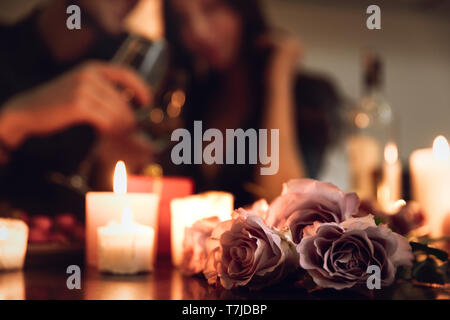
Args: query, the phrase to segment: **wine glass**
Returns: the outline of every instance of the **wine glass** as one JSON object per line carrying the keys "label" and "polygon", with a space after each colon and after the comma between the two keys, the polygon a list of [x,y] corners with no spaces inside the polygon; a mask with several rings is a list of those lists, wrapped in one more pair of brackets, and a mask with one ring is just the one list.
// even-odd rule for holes
{"label": "wine glass", "polygon": [[[168,68],[169,62],[168,48],[165,40],[152,41],[138,35],[129,35],[111,60],[112,63],[117,64],[124,65],[133,69],[149,84],[155,92],[159,90],[166,76]],[[156,146],[156,152],[161,152],[168,148],[168,139],[167,135],[173,119],[177,118],[180,112],[173,108],[180,109],[184,104],[184,93],[180,91],[175,91],[171,93],[171,102],[166,106],[154,105],[139,107],[137,105],[134,94],[129,88],[120,88],[123,94],[130,103],[135,106],[135,114],[139,129],[148,135],[150,139]],[[97,155],[96,153],[98,142],[97,140],[89,153],[80,165],[76,174],[67,176],[59,172],[50,172],[47,177],[51,182],[65,187],[83,195],[89,191],[88,179],[92,171]]]}

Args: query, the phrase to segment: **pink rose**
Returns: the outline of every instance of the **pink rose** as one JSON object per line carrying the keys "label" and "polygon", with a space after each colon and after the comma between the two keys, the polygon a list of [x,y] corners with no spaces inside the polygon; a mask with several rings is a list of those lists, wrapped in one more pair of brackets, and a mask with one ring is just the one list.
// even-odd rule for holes
{"label": "pink rose", "polygon": [[352,218],[340,224],[334,223],[316,224],[305,229],[305,234],[297,248],[300,258],[300,266],[308,272],[316,284],[322,287],[338,289],[351,288],[357,285],[366,285],[367,278],[372,274],[367,272],[368,266],[377,265],[381,272],[381,283],[383,287],[389,285],[394,281],[397,267],[402,265],[411,267],[413,258],[411,247],[405,238],[393,232],[384,225],[376,226],[372,215],[360,218]]}
{"label": "pink rose", "polygon": [[183,255],[181,267],[181,271],[185,274],[190,275],[199,274],[203,272],[206,261],[206,240],[210,237],[213,230],[220,222],[219,217],[213,217],[197,221],[192,227],[185,229],[185,238],[183,244]]}
{"label": "pink rose", "polygon": [[266,223],[271,226],[281,229],[289,227],[294,243],[298,244],[301,240],[303,236],[303,229],[311,225],[315,222],[333,222],[338,223],[357,215],[360,201],[358,197],[355,193],[345,194],[334,185],[309,179],[299,179],[290,181],[284,185],[282,194],[277,198],[273,202],[270,206]]}
{"label": "pink rose", "polygon": [[227,290],[242,286],[246,286],[252,289],[256,289],[276,283],[286,274],[290,266],[294,264],[297,256],[291,245],[279,234],[265,225],[261,218],[243,209],[239,209],[233,214],[233,219],[222,223],[214,230],[211,237],[207,241],[208,256],[204,274],[209,284],[220,284]]}

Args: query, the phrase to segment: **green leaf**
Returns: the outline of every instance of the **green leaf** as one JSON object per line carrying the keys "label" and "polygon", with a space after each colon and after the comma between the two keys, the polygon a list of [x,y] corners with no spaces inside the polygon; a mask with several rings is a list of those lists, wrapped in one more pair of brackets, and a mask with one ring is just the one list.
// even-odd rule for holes
{"label": "green leaf", "polygon": [[447,261],[449,257],[448,253],[444,251],[434,248],[428,246],[428,245],[416,242],[410,242],[411,247],[414,253],[415,252],[422,252],[428,255],[431,255],[437,258],[442,261]]}
{"label": "green leaf", "polygon": [[375,217],[374,219],[375,223],[377,226],[381,224],[385,223],[384,219],[383,219],[379,217]]}

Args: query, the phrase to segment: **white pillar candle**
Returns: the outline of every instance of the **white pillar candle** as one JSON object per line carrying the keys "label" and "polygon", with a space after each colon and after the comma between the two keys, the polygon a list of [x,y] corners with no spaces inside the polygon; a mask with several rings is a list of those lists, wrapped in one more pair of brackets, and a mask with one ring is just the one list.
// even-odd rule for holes
{"label": "white pillar candle", "polygon": [[395,207],[395,203],[402,198],[402,166],[398,156],[398,149],[395,143],[390,142],[385,146],[384,155],[384,160],[382,168],[382,179],[377,191],[377,199],[383,210],[392,214]]}
{"label": "white pillar candle", "polygon": [[24,275],[23,271],[15,271],[9,272],[0,273],[0,300],[23,300],[26,298],[25,291],[25,284]]}
{"label": "white pillar candle", "polygon": [[98,266],[98,261],[97,248],[98,250],[97,236],[98,228],[105,225],[111,221],[120,221],[122,216],[124,207],[129,206],[133,213],[134,218],[137,223],[151,227],[154,231],[154,245],[156,245],[158,217],[157,215],[160,195],[152,193],[126,193],[127,181],[125,165],[120,161],[116,167],[114,178],[114,192],[91,192],[87,194],[86,199],[86,257],[88,266]]}
{"label": "white pillar candle", "polygon": [[152,271],[154,267],[154,231],[152,227],[139,224],[133,221],[133,215],[130,207],[126,206],[124,209],[121,223],[114,221],[109,222],[106,226],[98,228],[98,269],[103,272],[108,272],[116,274],[135,274],[141,272],[145,272]]}
{"label": "white pillar candle", "polygon": [[11,270],[22,269],[24,264],[27,247],[28,235],[28,226],[23,221],[15,219],[8,219],[0,218],[0,270]]}
{"label": "white pillar candle", "polygon": [[196,221],[203,219],[216,216],[222,221],[231,219],[231,214],[234,208],[234,198],[232,194],[223,192],[207,192],[207,193],[175,199],[171,201],[171,243],[172,261],[173,265],[178,266],[181,264],[183,249],[183,245],[185,229],[192,226]]}
{"label": "white pillar candle", "polygon": [[413,196],[423,209],[426,216],[426,222],[430,235],[434,237],[439,237],[444,235],[444,221],[450,214],[450,149],[447,141],[444,137],[440,136],[435,139],[432,149],[425,149],[417,150],[410,156],[410,166]]}

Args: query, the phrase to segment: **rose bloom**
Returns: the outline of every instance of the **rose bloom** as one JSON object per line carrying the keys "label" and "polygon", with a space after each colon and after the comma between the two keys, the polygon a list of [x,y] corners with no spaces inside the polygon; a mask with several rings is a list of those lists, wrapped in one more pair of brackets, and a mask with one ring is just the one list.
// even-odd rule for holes
{"label": "rose bloom", "polygon": [[293,242],[297,244],[302,240],[304,228],[311,225],[316,222],[334,222],[339,223],[358,214],[359,200],[358,196],[354,193],[346,194],[332,184],[309,179],[300,179],[296,180],[292,180],[285,184],[281,195],[273,201],[269,208],[266,221],[268,225],[281,229],[288,227],[291,232]]}
{"label": "rose bloom", "polygon": [[212,217],[197,221],[192,227],[185,229],[185,236],[183,244],[183,252],[181,270],[184,274],[189,275],[202,274],[206,261],[206,240],[210,237],[213,230],[220,222],[219,217]]}
{"label": "rose bloom", "polygon": [[397,267],[402,265],[411,267],[413,258],[412,250],[407,240],[398,234],[393,232],[385,225],[376,226],[372,215],[360,218],[352,218],[340,224],[334,223],[318,223],[305,229],[305,234],[297,248],[300,258],[300,266],[310,274],[316,284],[322,287],[338,289],[350,288],[359,285],[366,285],[367,279],[373,274],[367,273],[367,268],[372,265],[379,266],[381,273],[381,284],[385,286],[389,285],[394,281]]}
{"label": "rose bloom", "polygon": [[211,237],[207,241],[208,256],[204,274],[210,285],[219,283],[227,290],[242,286],[246,286],[251,289],[258,289],[278,282],[298,260],[295,250],[280,234],[266,226],[261,218],[243,209],[238,209],[233,215],[233,219],[222,223],[214,230]]}

